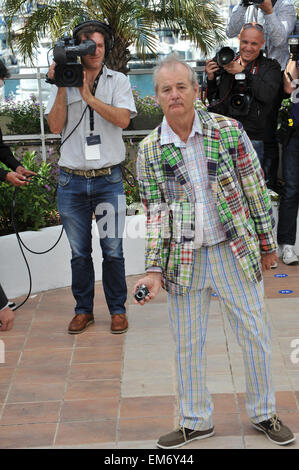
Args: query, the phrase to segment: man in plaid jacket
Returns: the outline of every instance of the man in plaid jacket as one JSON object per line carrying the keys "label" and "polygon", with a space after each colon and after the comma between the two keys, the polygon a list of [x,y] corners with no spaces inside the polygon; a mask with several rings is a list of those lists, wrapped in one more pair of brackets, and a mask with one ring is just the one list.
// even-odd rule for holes
{"label": "man in plaid jacket", "polygon": [[150,301],[158,293],[161,283],[168,292],[170,322],[176,346],[176,358],[178,389],[180,408],[180,428],[160,438],[156,445],[161,448],[177,448],[195,439],[202,439],[214,435],[212,419],[213,403],[205,382],[205,357],[204,350],[209,304],[213,290],[217,294],[222,308],[227,314],[243,352],[247,388],[246,401],[247,411],[252,424],[280,446],[294,441],[294,435],[276,415],[274,390],[271,379],[269,322],[263,299],[262,270],[269,269],[276,259],[276,246],[272,230],[271,207],[258,158],[241,124],[232,119],[201,110],[196,112],[194,106],[198,91],[197,77],[192,68],[172,55],[165,59],[155,70],[153,75],[156,97],[164,112],[163,123],[140,143],[137,170],[141,198],[146,211],[146,275],[137,282],[133,290],[143,283],[150,292],[140,304]]}

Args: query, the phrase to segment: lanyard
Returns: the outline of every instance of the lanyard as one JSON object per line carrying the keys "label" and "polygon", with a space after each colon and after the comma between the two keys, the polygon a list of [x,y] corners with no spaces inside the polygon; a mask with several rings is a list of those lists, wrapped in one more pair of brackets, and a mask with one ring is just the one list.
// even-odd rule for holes
{"label": "lanyard", "polygon": [[[91,136],[94,130],[94,109],[92,108],[88,105],[90,118],[90,134]],[[95,96],[95,94],[100,77],[102,75],[103,69],[101,69],[94,82],[93,87],[91,91],[92,95]]]}

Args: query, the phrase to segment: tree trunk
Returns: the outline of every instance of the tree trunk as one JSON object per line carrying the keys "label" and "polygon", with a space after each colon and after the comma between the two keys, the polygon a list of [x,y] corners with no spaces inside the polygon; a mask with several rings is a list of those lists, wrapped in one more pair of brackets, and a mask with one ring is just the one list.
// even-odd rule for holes
{"label": "tree trunk", "polygon": [[106,64],[108,68],[121,72],[127,75],[129,69],[127,64],[130,59],[130,52],[128,48],[129,42],[120,37],[116,37],[115,40],[114,46],[107,59],[106,60]]}

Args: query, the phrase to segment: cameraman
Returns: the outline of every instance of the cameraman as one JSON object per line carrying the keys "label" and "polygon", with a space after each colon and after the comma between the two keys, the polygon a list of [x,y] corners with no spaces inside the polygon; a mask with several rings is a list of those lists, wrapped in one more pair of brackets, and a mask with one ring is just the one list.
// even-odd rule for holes
{"label": "cameraman", "polygon": [[[207,61],[205,70],[207,77],[207,95],[210,105],[209,110],[221,114],[238,119],[243,125],[258,155],[262,166],[263,160],[263,147],[264,133],[272,102],[277,95],[280,84],[281,74],[279,65],[276,60],[266,59],[262,54],[261,49],[265,42],[262,26],[256,23],[249,23],[243,27],[239,36],[239,42],[240,46],[239,55],[233,60],[222,68],[213,60]],[[239,94],[237,77],[236,76],[241,73],[245,75],[246,90],[244,94],[247,95],[248,103],[242,114],[239,110],[232,107],[232,97]]]}
{"label": "cameraman", "polygon": [[295,252],[294,246],[296,241],[298,205],[299,201],[299,102],[298,95],[299,71],[297,58],[291,57],[284,73],[284,89],[286,93],[291,94],[292,103],[290,111],[291,121],[292,126],[286,129],[287,136],[283,145],[283,158],[282,160],[284,184],[280,200],[277,237],[277,241],[280,246],[283,262],[288,265],[294,265],[298,264],[298,258]]}
{"label": "cameraman", "polygon": [[[289,36],[295,28],[296,20],[296,12],[293,0],[266,0],[262,1],[256,0],[251,1],[243,0],[240,4],[234,7],[226,29],[226,33],[229,38],[236,37],[239,33],[243,25],[249,22],[257,22],[264,26],[265,46],[265,51],[268,58],[276,59],[280,64],[282,72],[284,70],[289,58],[288,43],[287,41]],[[283,95],[283,86],[281,82],[281,87],[276,99],[273,104],[265,132],[264,153],[264,167],[265,175],[268,187],[277,190],[277,175],[279,164],[279,151],[276,133],[277,125],[278,113]]]}
{"label": "cameraman", "polygon": [[[72,251],[71,267],[72,271],[72,291],[76,301],[75,315],[68,327],[69,334],[82,333],[94,320],[93,310],[94,290],[94,270],[91,254],[92,250],[91,227],[94,213],[98,224],[104,221],[100,242],[103,254],[102,277],[105,295],[111,317],[111,333],[124,333],[128,327],[125,306],[127,292],[122,242],[122,232],[125,222],[126,208],[120,164],[125,158],[125,148],[121,131],[126,128],[136,112],[133,96],[128,78],[121,73],[109,69],[103,64],[113,45],[113,33],[109,26],[96,20],[90,20],[76,26],[73,33],[76,45],[89,38],[96,43],[95,53],[86,55],[81,58],[84,76],[83,87],[54,87],[46,111],[51,132],[62,133],[63,142],[61,148],[59,185],[58,190],[58,208]],[[55,80],[55,64],[51,64],[47,77]],[[113,233],[107,234],[104,230],[104,225],[114,226]]]}

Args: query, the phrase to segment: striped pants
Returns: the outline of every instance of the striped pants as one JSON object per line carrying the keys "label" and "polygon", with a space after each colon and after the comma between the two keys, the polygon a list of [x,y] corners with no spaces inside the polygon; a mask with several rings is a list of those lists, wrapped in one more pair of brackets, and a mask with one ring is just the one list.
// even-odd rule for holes
{"label": "striped pants", "polygon": [[230,325],[235,333],[238,343],[242,349],[246,381],[246,407],[249,418],[256,423],[271,418],[275,413],[275,398],[271,375],[271,364],[270,324],[263,300],[263,286],[249,281],[232,252],[228,242],[224,242],[217,245],[196,250],[191,289],[185,296],[169,294],[169,312],[171,328],[175,342],[176,350],[176,369],[181,420],[180,425],[190,429],[203,430],[211,428],[213,424],[212,419],[213,403],[206,385],[206,366],[205,343],[207,327],[208,313],[211,297],[213,290],[218,296],[222,311],[227,313]]}

